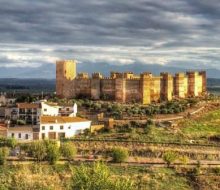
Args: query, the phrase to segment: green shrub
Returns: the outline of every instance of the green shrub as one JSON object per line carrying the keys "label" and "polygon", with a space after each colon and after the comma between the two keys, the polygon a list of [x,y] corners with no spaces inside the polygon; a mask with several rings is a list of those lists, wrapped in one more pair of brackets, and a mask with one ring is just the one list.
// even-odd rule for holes
{"label": "green shrub", "polygon": [[13,148],[15,148],[17,144],[17,140],[14,138],[8,138],[6,141],[7,146]]}
{"label": "green shrub", "polygon": [[164,153],[163,155],[163,159],[167,164],[169,168],[170,164],[174,163],[178,157],[177,153],[176,153],[172,151],[168,151]]}
{"label": "green shrub", "polygon": [[41,162],[42,161],[46,158],[47,154],[47,149],[45,144],[44,141],[35,141],[37,142],[33,142],[30,146],[30,150],[31,156],[33,156],[37,162]]}
{"label": "green shrub", "polygon": [[56,164],[57,160],[58,161],[60,157],[60,151],[58,146],[57,143],[49,142],[47,145],[47,154],[46,159],[49,163],[53,165]]}
{"label": "green shrub", "polygon": [[128,159],[129,155],[128,150],[124,148],[120,147],[115,147],[117,148],[113,148],[112,151],[112,156],[111,154],[112,158],[112,161],[116,163],[119,163],[124,162]]}
{"label": "green shrub", "polygon": [[117,179],[113,178],[108,167],[105,165],[101,163],[96,163],[91,166],[92,167],[83,165],[79,166],[81,167],[76,167],[72,179],[72,190],[134,190],[135,188],[133,182],[128,179],[121,178]]}
{"label": "green shrub", "polygon": [[0,148],[0,165],[4,165],[6,161],[9,154],[9,149],[7,147],[4,147]]}
{"label": "green shrub", "polygon": [[63,143],[61,146],[61,150],[62,156],[68,159],[68,161],[70,161],[75,157],[77,153],[77,149],[76,148],[71,142],[66,142],[68,143]]}

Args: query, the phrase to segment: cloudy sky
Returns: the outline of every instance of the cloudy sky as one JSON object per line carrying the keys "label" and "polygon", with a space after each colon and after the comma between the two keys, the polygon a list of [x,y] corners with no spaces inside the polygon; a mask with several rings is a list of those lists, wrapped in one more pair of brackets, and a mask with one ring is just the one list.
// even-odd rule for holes
{"label": "cloudy sky", "polygon": [[220,0],[129,0],[0,0],[0,63],[1,67],[38,67],[44,64],[53,64],[58,59],[77,59],[79,63],[88,63],[88,69],[90,63],[99,63],[116,65],[141,63],[146,64],[158,64],[170,66],[189,68],[215,68],[220,69]]}

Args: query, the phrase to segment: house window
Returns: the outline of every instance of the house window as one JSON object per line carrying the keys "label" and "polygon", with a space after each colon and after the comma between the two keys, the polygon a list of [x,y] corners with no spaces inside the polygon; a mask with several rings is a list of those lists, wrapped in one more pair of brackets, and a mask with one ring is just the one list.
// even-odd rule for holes
{"label": "house window", "polygon": [[42,126],[42,130],[45,130],[45,126]]}
{"label": "house window", "polygon": [[18,138],[21,138],[21,133],[19,133],[18,136]]}
{"label": "house window", "polygon": [[25,134],[25,139],[28,139],[29,138],[28,134]]}
{"label": "house window", "polygon": [[44,111],[47,112],[47,109],[45,107]]}
{"label": "house window", "polygon": [[63,130],[64,128],[64,126],[62,124],[60,127],[60,130]]}
{"label": "house window", "polygon": [[45,140],[45,133],[43,133],[41,135],[43,140],[44,138]]}
{"label": "house window", "polygon": [[71,126],[69,126],[68,129],[71,129]]}
{"label": "house window", "polygon": [[66,111],[69,111],[71,109],[67,108],[66,107]]}
{"label": "house window", "polygon": [[50,126],[50,130],[53,130],[53,126]]}
{"label": "house window", "polygon": [[12,132],[11,137],[14,138],[14,133],[13,134]]}

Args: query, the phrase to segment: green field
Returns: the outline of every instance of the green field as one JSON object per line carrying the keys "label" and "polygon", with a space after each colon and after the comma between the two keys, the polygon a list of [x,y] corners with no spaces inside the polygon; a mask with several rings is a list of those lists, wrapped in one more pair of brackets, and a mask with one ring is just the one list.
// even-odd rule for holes
{"label": "green field", "polygon": [[187,137],[192,139],[199,140],[206,140],[210,137],[215,136],[219,136],[220,134],[220,110],[216,110],[206,114],[203,116],[195,120],[187,120],[181,123],[180,124],[182,133]]}

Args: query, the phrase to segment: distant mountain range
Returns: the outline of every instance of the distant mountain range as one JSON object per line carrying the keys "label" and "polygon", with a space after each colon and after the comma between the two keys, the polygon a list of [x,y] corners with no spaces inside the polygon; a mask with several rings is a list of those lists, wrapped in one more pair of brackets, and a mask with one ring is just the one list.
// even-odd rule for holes
{"label": "distant mountain range", "polygon": [[[77,71],[80,72],[87,72],[91,74],[91,73],[96,72],[101,72],[103,75],[108,76],[110,71],[117,71],[121,72],[126,71],[131,71],[135,73],[140,73],[146,71],[152,72],[153,74],[157,75],[161,72],[168,72],[173,73],[180,72],[184,72],[188,69],[183,68],[166,66],[153,64],[152,65],[148,64],[142,64],[138,63],[126,65],[112,65],[104,63],[79,63],[77,66]],[[54,79],[56,71],[55,64],[45,64],[43,65],[35,68],[31,67],[8,67],[10,68],[5,67],[1,67],[0,70],[0,78],[41,78]],[[208,78],[220,78],[220,70],[214,69],[207,69],[207,74]]]}

